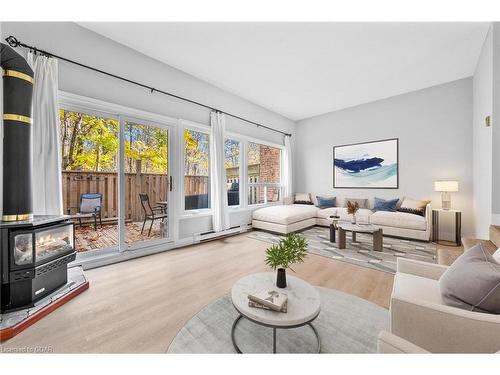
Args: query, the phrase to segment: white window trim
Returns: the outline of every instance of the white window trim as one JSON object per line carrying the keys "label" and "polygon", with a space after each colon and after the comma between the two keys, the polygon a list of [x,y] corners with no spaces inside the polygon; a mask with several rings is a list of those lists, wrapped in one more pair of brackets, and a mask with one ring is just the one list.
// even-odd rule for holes
{"label": "white window trim", "polygon": [[[185,207],[184,182],[185,174],[185,148],[184,131],[187,129],[208,134],[209,138],[209,143],[212,136],[211,126],[183,119],[178,120],[179,135],[178,138],[179,143],[180,157],[179,156],[180,164],[179,168],[180,173],[179,190],[179,218],[181,219],[189,217],[209,216],[213,214],[210,197],[209,200],[210,207],[205,209],[186,210]],[[211,185],[211,177],[209,173],[209,181]],[[209,147],[209,153],[213,151]],[[209,164],[210,162],[210,153],[209,155]],[[209,165],[209,172],[210,170],[210,163]]]}
{"label": "white window trim", "polygon": [[[159,127],[168,126],[179,134],[171,134],[173,140],[175,136],[180,142],[172,142],[171,164],[172,168],[170,172],[174,179],[174,192],[177,184],[179,194],[175,197],[180,203],[177,210],[179,218],[200,215],[207,215],[213,213],[211,208],[196,210],[184,210],[184,141],[183,136],[185,128],[206,133],[212,136],[210,125],[183,119],[179,119],[100,100],[59,90],[59,107],[67,110],[84,112],[93,115],[120,120],[120,117],[127,117],[142,122],[147,122]],[[262,204],[248,205],[248,189],[249,185],[247,181],[247,149],[248,142],[256,143],[281,149],[281,166],[283,165],[284,145],[226,130],[224,137],[240,141],[240,205],[227,207],[232,212],[267,205]],[[275,183],[283,189],[282,168],[280,168],[280,183]],[[176,177],[174,164],[179,168],[179,181],[175,181]],[[268,205],[282,203],[282,193],[279,202],[269,202]],[[178,228],[172,228],[172,233],[176,233]],[[179,163],[174,162],[177,158]]]}
{"label": "white window trim", "polygon": [[[178,220],[175,216],[177,191],[175,177],[178,173],[176,169],[178,151],[175,142],[177,129],[179,120],[174,118],[156,113],[141,110],[101,100],[75,94],[59,90],[58,95],[58,108],[70,111],[82,112],[87,114],[116,120],[121,124],[123,119],[136,121],[140,123],[144,122],[161,128],[170,129],[169,137],[172,141],[169,140],[170,153],[169,168],[169,175],[174,177],[173,189],[170,195],[172,206],[168,209],[172,217],[169,228],[171,235],[168,241],[160,241],[164,244],[178,241]],[[124,237],[124,224],[119,226],[118,237],[119,245],[106,249],[112,249],[124,251],[147,249],[156,243],[139,243],[130,247],[125,244]],[[122,215],[124,207],[122,205],[122,196],[124,193],[124,182],[121,178],[118,187],[118,217],[124,222]],[[120,144],[118,152],[120,160],[118,173],[121,174],[124,168],[121,153],[121,149],[123,146],[123,137],[119,133],[119,140]],[[122,126],[119,126],[119,132],[123,131]]]}
{"label": "white window trim", "polygon": [[59,91],[58,97],[59,99],[59,107],[63,107],[63,106],[69,110],[74,110],[78,109],[84,111],[97,112],[101,113],[101,115],[118,117],[119,115],[137,119],[138,121],[153,122],[160,125],[162,124],[172,126],[176,126],[178,122],[178,119],[156,113],[144,111],[137,109],[83,96],[63,91]]}
{"label": "white window trim", "polygon": [[[238,136],[233,133],[224,132],[224,143],[227,139],[238,142],[239,146],[240,155],[239,156],[239,205],[226,206],[229,212],[236,212],[242,209],[243,205],[243,194],[242,190],[243,172],[243,163],[242,165],[243,156],[242,149],[243,151],[245,141]],[[225,159],[225,154],[224,157]]]}
{"label": "white window trim", "polygon": [[276,143],[253,137],[229,131],[228,131],[226,132],[225,133],[225,137],[228,138],[232,138],[237,139],[242,141],[246,141],[256,143],[277,148],[284,150],[284,145]]}
{"label": "white window trim", "polygon": [[[283,171],[282,171],[284,152],[284,145],[237,133],[231,132],[225,132],[224,137],[239,141],[240,143],[240,161],[241,165],[240,170],[240,205],[228,207],[231,212],[252,210],[258,208],[274,205],[279,205],[283,204]],[[281,150],[280,171],[280,183],[248,183],[248,176],[247,153],[249,142],[255,143],[280,149]],[[265,186],[280,187],[280,200],[276,202],[268,202],[264,203],[248,204],[248,188],[251,186]]]}

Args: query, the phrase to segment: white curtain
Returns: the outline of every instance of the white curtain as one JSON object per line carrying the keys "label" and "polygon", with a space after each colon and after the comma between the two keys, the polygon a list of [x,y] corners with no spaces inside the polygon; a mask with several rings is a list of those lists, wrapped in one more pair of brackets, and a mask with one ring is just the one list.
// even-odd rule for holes
{"label": "white curtain", "polygon": [[227,195],[226,174],[224,166],[224,142],[225,120],[224,114],[218,112],[212,111],[210,116],[212,133],[210,139],[210,161],[211,183],[211,205],[213,213],[213,228],[214,232],[218,232],[229,229],[229,217],[227,207]]}
{"label": "white curtain", "polygon": [[49,215],[62,214],[61,166],[59,140],[58,91],[58,64],[56,59],[43,56],[37,56],[29,51],[27,60],[34,71],[33,106],[33,191],[33,210],[36,215]]}
{"label": "white curtain", "polygon": [[284,186],[283,189],[283,193],[284,201],[293,197],[293,167],[292,163],[293,159],[293,151],[292,140],[290,136],[284,136],[284,144],[285,148],[284,153],[283,178],[283,182]]}

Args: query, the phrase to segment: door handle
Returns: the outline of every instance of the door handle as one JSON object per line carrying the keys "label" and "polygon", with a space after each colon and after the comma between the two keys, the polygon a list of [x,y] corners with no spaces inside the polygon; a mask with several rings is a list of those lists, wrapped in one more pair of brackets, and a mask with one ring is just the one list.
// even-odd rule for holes
{"label": "door handle", "polygon": [[172,192],[173,186],[173,180],[172,176],[169,176],[169,191]]}

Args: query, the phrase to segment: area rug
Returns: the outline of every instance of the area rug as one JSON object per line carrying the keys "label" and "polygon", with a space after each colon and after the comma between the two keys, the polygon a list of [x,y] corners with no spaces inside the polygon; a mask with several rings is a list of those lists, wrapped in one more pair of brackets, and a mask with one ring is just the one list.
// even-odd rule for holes
{"label": "area rug", "polygon": [[[321,340],[321,353],[375,353],[377,348],[377,337],[380,331],[389,329],[389,314],[388,310],[360,298],[332,289],[317,287],[321,300],[321,312],[317,319],[312,323],[317,330]],[[173,340],[168,349],[167,353],[236,353],[231,340],[231,327],[238,314],[232,304],[230,296],[226,296],[212,302],[186,323]],[[272,353],[272,329],[258,325],[243,318],[236,327],[235,336],[237,344],[244,353]],[[277,330],[277,353],[317,353],[316,339],[310,327],[304,326],[298,328]]]}
{"label": "area rug", "polygon": [[[373,251],[373,238],[371,234],[357,233],[356,238],[356,242],[352,242],[352,233],[347,231],[346,238],[346,249],[341,250],[337,248],[338,243],[331,243],[329,240],[329,228],[325,227],[314,227],[299,232],[307,238],[309,244],[308,248],[308,252],[325,257],[391,273],[395,273],[396,269],[397,257],[403,257],[432,263],[436,263],[437,256],[436,243],[419,241],[401,239],[383,236],[383,252]],[[248,237],[270,243],[277,243],[283,236],[262,231],[252,231]]]}

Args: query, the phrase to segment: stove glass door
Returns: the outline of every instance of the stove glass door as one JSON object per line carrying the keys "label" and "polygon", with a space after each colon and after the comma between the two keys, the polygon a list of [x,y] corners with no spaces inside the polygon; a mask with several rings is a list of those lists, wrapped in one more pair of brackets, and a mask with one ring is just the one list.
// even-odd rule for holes
{"label": "stove glass door", "polygon": [[33,263],[33,233],[21,233],[14,236],[14,260],[15,264],[20,266],[29,264]]}
{"label": "stove glass door", "polygon": [[35,232],[35,249],[36,263],[39,263],[63,253],[69,252],[74,249],[74,245],[73,224],[68,224],[62,226],[54,227]]}

